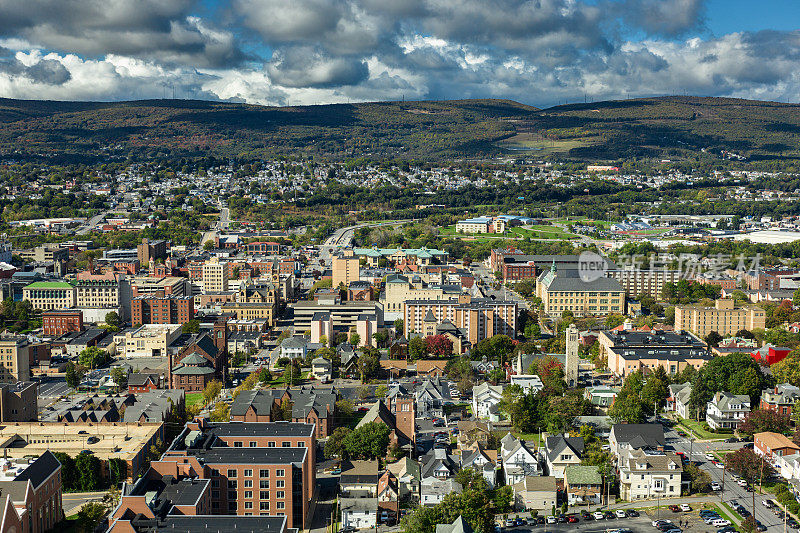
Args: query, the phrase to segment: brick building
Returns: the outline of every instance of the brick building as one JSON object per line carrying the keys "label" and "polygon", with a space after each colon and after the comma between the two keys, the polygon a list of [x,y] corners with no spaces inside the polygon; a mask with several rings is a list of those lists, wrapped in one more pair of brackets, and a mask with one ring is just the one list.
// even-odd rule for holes
{"label": "brick building", "polygon": [[167,296],[163,297],[149,295],[133,298],[131,302],[131,324],[184,324],[194,318],[194,298],[190,296]]}
{"label": "brick building", "polygon": [[54,528],[62,519],[62,493],[61,464],[51,452],[46,451],[33,462],[16,463],[3,458],[0,474],[0,495],[3,501],[2,514],[2,531],[10,533],[43,533]]}
{"label": "brick building", "polygon": [[43,335],[60,336],[66,333],[78,331],[83,331],[84,327],[83,320],[83,311],[76,309],[56,309],[42,312],[42,317]]}
{"label": "brick building", "polygon": [[167,256],[167,242],[164,240],[156,240],[142,239],[142,243],[137,246],[137,258],[140,264],[148,263],[152,260],[166,258]]}

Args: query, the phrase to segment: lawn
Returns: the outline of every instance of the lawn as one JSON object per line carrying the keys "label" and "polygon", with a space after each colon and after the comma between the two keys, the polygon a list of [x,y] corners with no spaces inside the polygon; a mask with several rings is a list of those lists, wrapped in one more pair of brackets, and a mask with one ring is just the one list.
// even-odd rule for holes
{"label": "lawn", "polygon": [[715,505],[714,507],[720,515],[723,518],[731,522],[732,524],[737,525],[740,520],[738,516],[728,504],[722,501],[722,505]]}
{"label": "lawn", "polygon": [[679,423],[682,428],[699,439],[704,440],[723,440],[732,434],[724,434],[714,433],[704,429],[703,426],[703,422],[679,418]]}
{"label": "lawn", "polygon": [[196,405],[203,405],[204,403],[203,392],[192,392],[185,395],[186,408]]}
{"label": "lawn", "polygon": [[527,237],[539,239],[555,239],[568,240],[578,238],[574,235],[557,226],[547,225],[529,225],[529,226],[510,228],[507,233],[516,234],[522,237]]}

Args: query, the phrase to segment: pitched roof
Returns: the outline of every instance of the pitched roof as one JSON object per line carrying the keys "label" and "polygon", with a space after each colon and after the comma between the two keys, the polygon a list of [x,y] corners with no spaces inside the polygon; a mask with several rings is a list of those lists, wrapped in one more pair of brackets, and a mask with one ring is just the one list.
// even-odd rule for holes
{"label": "pitched roof", "polygon": [[592,466],[574,465],[566,467],[565,472],[565,483],[575,485],[598,485],[602,484],[602,477],[597,466]]}
{"label": "pitched roof", "polygon": [[569,437],[565,438],[562,434],[553,436],[547,437],[546,442],[546,448],[550,461],[556,461],[565,449],[569,449],[576,455],[579,460],[582,457],[584,449],[584,441],[583,437]]}
{"label": "pitched roof", "polygon": [[473,530],[469,523],[464,520],[462,516],[460,516],[451,524],[437,524],[436,527],[435,533],[473,533]]}
{"label": "pitched roof", "polygon": [[615,424],[611,429],[617,443],[627,443],[633,448],[651,448],[662,447],[665,443],[663,426],[659,424]]}
{"label": "pitched roof", "polygon": [[557,490],[557,485],[556,478],[552,476],[525,476],[524,479],[513,485],[515,491],[547,492],[555,493]]}
{"label": "pitched roof", "polygon": [[62,467],[57,458],[49,451],[46,451],[37,459],[15,478],[15,481],[23,481],[30,480],[34,488],[38,487],[46,480],[57,470]]}
{"label": "pitched roof", "polygon": [[767,448],[771,450],[785,448],[791,448],[796,450],[800,450],[800,447],[785,436],[781,434],[772,432],[762,432],[754,434],[754,440],[763,443]]}

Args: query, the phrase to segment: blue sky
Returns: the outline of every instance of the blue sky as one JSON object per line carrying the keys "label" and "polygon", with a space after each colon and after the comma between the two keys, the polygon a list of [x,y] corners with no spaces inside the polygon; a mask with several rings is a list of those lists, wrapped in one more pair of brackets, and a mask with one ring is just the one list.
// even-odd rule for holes
{"label": "blue sky", "polygon": [[174,89],[177,97],[283,105],[407,99],[505,98],[540,106],[591,99],[597,100],[679,93],[787,101],[800,101],[800,0],[411,0],[25,0],[0,0],[0,97],[75,100],[122,100],[163,97]]}

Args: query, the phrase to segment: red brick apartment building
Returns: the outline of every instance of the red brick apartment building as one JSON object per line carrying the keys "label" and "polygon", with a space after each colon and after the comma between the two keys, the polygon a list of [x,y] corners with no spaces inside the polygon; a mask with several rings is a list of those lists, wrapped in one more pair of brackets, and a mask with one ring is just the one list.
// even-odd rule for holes
{"label": "red brick apartment building", "polygon": [[84,327],[83,322],[83,311],[75,309],[66,309],[62,310],[51,310],[43,311],[42,315],[43,335],[60,336],[66,333],[78,331],[82,331]]}
{"label": "red brick apartment building", "polygon": [[19,472],[20,466],[7,460],[3,471],[0,475],[0,495],[2,499],[1,522],[3,533],[43,533],[54,528],[62,519],[62,493],[61,464],[51,452],[47,451]]}
{"label": "red brick apartment building", "polygon": [[184,324],[194,318],[194,298],[190,296],[168,296],[162,297],[149,295],[136,297],[131,300],[131,324]]}
{"label": "red brick apartment building", "polygon": [[[151,463],[151,468],[143,478],[161,481],[166,490],[176,480],[183,480],[185,491],[195,495],[186,503],[198,513],[215,515],[264,516],[285,516],[289,528],[307,528],[310,520],[309,509],[315,490],[316,439],[313,425],[287,422],[255,423],[211,423],[202,418],[188,424],[160,459]],[[141,504],[127,503],[133,510]]]}

